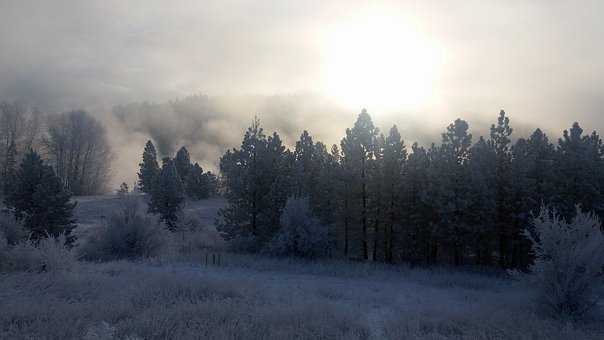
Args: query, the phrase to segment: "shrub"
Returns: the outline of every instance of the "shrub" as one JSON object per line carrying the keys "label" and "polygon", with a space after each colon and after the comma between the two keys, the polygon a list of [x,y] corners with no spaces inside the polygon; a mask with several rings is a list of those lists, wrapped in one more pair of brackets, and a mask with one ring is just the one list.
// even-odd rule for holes
{"label": "shrub", "polygon": [[67,239],[63,234],[56,237],[49,237],[41,239],[38,241],[23,241],[15,245],[9,245],[0,241],[0,269],[4,271],[52,272],[58,272],[71,270],[77,262],[72,252],[68,248],[67,243]]}
{"label": "shrub", "polygon": [[524,233],[532,243],[535,256],[535,262],[531,269],[540,288],[540,303],[549,312],[562,317],[580,318],[598,303],[593,291],[603,282],[604,254],[604,236],[599,219],[592,213],[584,213],[578,207],[576,216],[570,224],[564,221],[553,211],[543,208],[540,213],[533,221],[534,231]]}
{"label": "shrub", "polygon": [[21,223],[16,220],[13,215],[8,212],[0,211],[0,233],[3,234],[4,238],[8,245],[14,245],[18,243],[27,239],[27,234]]}
{"label": "shrub", "polygon": [[165,233],[158,220],[150,216],[141,214],[136,201],[126,200],[123,211],[111,215],[108,220],[107,225],[102,227],[83,244],[80,249],[81,256],[86,260],[97,261],[108,261],[122,259],[128,259],[147,258],[156,256],[164,245]]}
{"label": "shrub", "polygon": [[273,255],[302,257],[307,258],[317,258],[327,255],[329,246],[328,239],[328,232],[327,227],[321,224],[317,218],[312,215],[309,206],[307,199],[290,198],[287,202],[280,219],[280,224],[281,228],[268,244],[268,252]]}

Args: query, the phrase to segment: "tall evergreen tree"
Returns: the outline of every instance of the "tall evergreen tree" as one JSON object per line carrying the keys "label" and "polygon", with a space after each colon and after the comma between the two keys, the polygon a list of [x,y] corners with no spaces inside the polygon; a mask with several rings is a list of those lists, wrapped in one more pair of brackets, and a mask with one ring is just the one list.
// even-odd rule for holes
{"label": "tall evergreen tree", "polygon": [[368,193],[369,191],[370,222],[373,226],[372,231],[373,236],[372,253],[371,259],[377,262],[378,250],[378,243],[384,244],[378,241],[381,228],[385,219],[383,215],[386,209],[384,205],[385,201],[383,196],[384,192],[384,176],[383,172],[384,168],[384,160],[385,138],[383,134],[379,134],[375,141],[374,152],[373,158],[370,162]]}
{"label": "tall evergreen tree", "polygon": [[29,150],[25,155],[14,177],[15,182],[5,200],[5,204],[13,211],[16,219],[22,222],[32,239],[36,240],[49,236],[57,236],[61,234],[65,235],[68,243],[72,243],[75,238],[70,234],[74,227],[73,210],[77,204],[71,202],[71,194],[63,186],[60,178],[56,176],[52,167],[46,164],[35,151]]}
{"label": "tall evergreen tree", "polygon": [[475,263],[481,265],[490,265],[492,262],[491,256],[495,248],[495,244],[497,231],[493,226],[495,225],[497,205],[497,188],[495,184],[497,181],[497,154],[494,144],[487,142],[482,136],[470,149],[469,169],[470,177],[469,185],[470,195],[470,204],[467,214],[468,223],[472,234],[470,240],[470,246],[473,250],[475,255]]}
{"label": "tall evergreen tree", "polygon": [[468,238],[470,231],[467,213],[470,205],[469,174],[467,163],[470,153],[472,135],[468,133],[469,126],[464,120],[458,119],[447,127],[447,131],[442,136],[442,143],[440,147],[432,151],[431,174],[431,182],[432,186],[431,193],[439,219],[437,230],[439,241],[445,248],[453,264],[458,265],[463,263],[465,249],[468,243]]}
{"label": "tall evergreen tree", "polygon": [[191,162],[189,153],[185,146],[183,146],[178,150],[174,159],[174,164],[176,168],[178,175],[183,183],[186,183],[188,177],[189,177],[192,166],[193,166]]}
{"label": "tall evergreen tree", "polygon": [[562,215],[568,219],[574,217],[575,209],[574,205],[579,203],[584,211],[593,211],[601,216],[604,212],[601,196],[603,192],[600,188],[603,168],[602,140],[596,132],[589,135],[583,135],[583,130],[578,123],[574,123],[571,129],[563,131],[563,137],[559,140],[555,167],[556,171],[556,206]]}
{"label": "tall evergreen tree", "polygon": [[353,199],[351,202],[353,206],[357,206],[360,212],[359,221],[361,232],[361,255],[363,259],[368,260],[368,240],[367,233],[369,222],[369,213],[368,209],[369,199],[368,185],[369,179],[370,164],[374,156],[376,141],[379,131],[373,124],[371,118],[364,108],[359,115],[352,129],[347,129],[346,136],[341,142],[343,162],[352,176],[352,181]]}
{"label": "tall evergreen tree", "polygon": [[157,153],[154,144],[149,140],[146,144],[143,152],[142,161],[139,165],[138,180],[139,187],[142,192],[149,194],[151,194],[158,179],[160,174],[160,170],[159,165],[157,159]]}
{"label": "tall evergreen tree", "polygon": [[437,223],[437,215],[434,202],[434,197],[430,195],[431,187],[431,180],[432,158],[436,149],[435,145],[428,151],[414,142],[412,146],[412,152],[409,156],[404,168],[404,180],[405,184],[402,189],[402,206],[400,210],[402,227],[398,235],[393,235],[394,240],[399,240],[400,247],[393,247],[393,252],[397,252],[403,260],[415,263],[425,263],[434,264],[437,258],[438,246],[434,228]]}
{"label": "tall evergreen tree", "polygon": [[289,192],[288,174],[284,173],[288,170],[291,157],[287,155],[280,139],[276,132],[268,139],[260,125],[260,121],[256,118],[246,132],[240,148],[227,151],[220,161],[220,167],[224,183],[225,195],[228,202],[228,206],[220,210],[216,222],[218,230],[226,241],[241,238],[251,238],[255,240],[256,250],[260,248],[272,235],[278,225],[278,219]]}
{"label": "tall evergreen tree", "polygon": [[319,167],[317,163],[315,151],[315,145],[308,131],[304,130],[300,138],[296,143],[293,155],[295,160],[296,184],[296,195],[301,197],[305,196],[310,198],[312,203],[314,199],[311,197],[315,190]]}
{"label": "tall evergreen tree", "polygon": [[401,206],[403,183],[403,172],[407,158],[407,150],[396,125],[394,125],[390,130],[388,135],[385,140],[382,165],[382,173],[384,204],[384,221],[385,225],[384,230],[384,260],[389,263],[393,261],[393,256],[395,225],[400,224],[401,217]]}
{"label": "tall evergreen tree", "polygon": [[185,191],[187,195],[190,199],[199,200],[207,198],[210,196],[210,178],[208,174],[204,172],[202,167],[198,163],[194,163],[196,164],[191,165],[188,172],[186,176],[183,180]]}
{"label": "tall evergreen tree", "polygon": [[503,268],[510,266],[512,250],[514,246],[514,242],[519,239],[521,230],[514,228],[512,205],[512,169],[511,162],[512,158],[510,137],[513,131],[509,124],[509,119],[506,115],[505,111],[501,110],[498,119],[497,123],[491,126],[490,142],[493,146],[496,156],[496,175],[494,184],[496,189],[496,217],[495,221],[498,230],[499,244],[499,266]]}
{"label": "tall evergreen tree", "polygon": [[149,212],[159,214],[160,220],[166,224],[169,231],[176,231],[178,224],[178,216],[185,198],[184,193],[183,185],[179,177],[173,160],[169,158],[164,158],[161,171],[158,179],[151,194],[151,198],[149,204]]}

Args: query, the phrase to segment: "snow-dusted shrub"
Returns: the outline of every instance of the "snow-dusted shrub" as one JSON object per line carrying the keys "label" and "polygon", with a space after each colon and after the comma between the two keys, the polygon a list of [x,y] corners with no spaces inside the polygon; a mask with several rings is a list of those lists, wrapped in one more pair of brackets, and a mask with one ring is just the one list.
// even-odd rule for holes
{"label": "snow-dusted shrub", "polygon": [[9,245],[13,245],[18,243],[27,239],[27,233],[23,227],[22,224],[17,221],[12,214],[8,213],[9,212],[0,211],[0,231],[3,235],[6,241]]}
{"label": "snow-dusted shrub", "polygon": [[280,228],[278,232],[268,244],[268,252],[273,255],[282,256],[290,256],[310,258],[317,258],[327,255],[329,246],[328,237],[328,230],[326,226],[322,225],[318,219],[312,215],[307,199],[290,198],[287,202],[280,219]]}
{"label": "snow-dusted shrub", "polygon": [[167,236],[158,220],[148,215],[144,215],[139,212],[137,205],[127,205],[123,211],[115,214],[111,215],[106,225],[102,227],[87,240],[80,248],[80,252],[83,259],[91,261],[108,261],[122,259],[132,259],[153,257],[158,255],[165,243]]}
{"label": "snow-dusted shrub", "polygon": [[64,235],[60,235],[57,237],[50,237],[44,238],[38,241],[23,241],[15,245],[0,245],[0,251],[3,263],[0,267],[4,271],[52,272],[58,272],[71,270],[76,265],[77,261],[74,255],[66,245],[66,239]]}
{"label": "snow-dusted shrub", "polygon": [[604,237],[599,219],[592,213],[586,213],[577,208],[576,217],[569,223],[561,218],[553,211],[543,208],[533,222],[534,230],[525,232],[526,237],[532,242],[535,258],[535,262],[531,269],[540,288],[540,303],[549,312],[558,316],[577,318],[582,316],[598,303],[594,289],[598,289],[604,278]]}

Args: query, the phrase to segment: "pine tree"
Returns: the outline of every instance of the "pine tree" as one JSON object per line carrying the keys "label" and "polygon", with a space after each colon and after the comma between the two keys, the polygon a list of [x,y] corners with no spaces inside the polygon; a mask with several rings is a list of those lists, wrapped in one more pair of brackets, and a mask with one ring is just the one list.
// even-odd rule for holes
{"label": "pine tree", "polygon": [[361,250],[362,258],[366,260],[369,258],[368,249],[368,240],[367,233],[369,222],[369,213],[368,209],[369,199],[369,195],[368,188],[370,163],[374,156],[376,140],[379,133],[378,129],[374,125],[367,111],[364,108],[359,115],[352,129],[347,129],[346,136],[341,143],[344,163],[352,176],[352,183],[353,197],[359,198],[351,201],[354,206],[358,206],[360,213],[359,219],[361,230]]}
{"label": "pine tree", "polygon": [[467,218],[472,232],[471,245],[475,254],[476,264],[481,265],[490,265],[492,261],[491,256],[494,250],[495,236],[498,230],[494,229],[496,215],[496,203],[497,189],[495,184],[497,181],[497,156],[495,148],[493,144],[488,142],[482,137],[470,149],[469,169],[470,177],[469,185],[470,195],[470,206],[467,212]]}
{"label": "pine tree", "polygon": [[314,193],[317,179],[319,166],[316,162],[315,145],[308,131],[304,130],[300,138],[296,143],[293,155],[295,160],[296,184],[296,195],[299,197],[310,197],[311,201],[311,206],[314,199],[311,195]]}
{"label": "pine tree", "polygon": [[185,146],[182,146],[178,151],[174,159],[174,164],[176,168],[178,175],[180,178],[182,183],[186,183],[188,177],[189,177],[192,166],[193,166],[191,162],[189,153]]}
{"label": "pine tree", "polygon": [[203,171],[202,167],[198,163],[194,163],[196,164],[191,165],[188,172],[186,176],[183,180],[185,191],[187,195],[190,199],[197,200],[208,198],[210,195],[210,183],[209,175]]}
{"label": "pine tree", "polygon": [[227,151],[220,161],[220,165],[226,198],[228,202],[228,206],[220,210],[216,222],[218,230],[226,240],[253,239],[255,248],[250,250],[260,250],[263,244],[271,238],[278,224],[279,217],[291,189],[288,175],[292,157],[286,153],[279,136],[275,133],[268,139],[260,125],[260,121],[256,118],[246,132],[240,148]]}
{"label": "pine tree", "polygon": [[138,175],[139,180],[138,183],[141,191],[148,194],[151,194],[158,179],[160,174],[160,170],[157,159],[157,153],[155,147],[150,140],[146,143],[142,158],[142,162],[138,165],[140,169]]}
{"label": "pine tree", "polygon": [[[384,160],[385,138],[383,134],[379,134],[375,140],[374,153],[373,158],[369,163],[369,168],[368,175],[369,179],[368,184],[369,204],[370,224],[373,225],[372,232],[373,236],[372,253],[371,259],[377,262],[378,250],[378,243],[380,231],[385,219],[383,215],[385,210],[386,210],[384,206],[385,201],[383,197],[384,185],[384,178],[383,174],[384,166]],[[385,253],[385,249],[383,249],[383,253]]]}
{"label": "pine tree", "polygon": [[403,179],[403,172],[407,158],[407,149],[395,124],[390,130],[388,135],[385,140],[382,165],[382,184],[384,200],[384,215],[383,219],[385,223],[384,236],[384,260],[390,264],[393,260],[394,237],[395,225],[400,224],[401,214],[401,207]]}
{"label": "pine tree", "polygon": [[130,191],[128,186],[127,183],[123,182],[120,185],[119,189],[117,191],[117,195],[120,197],[124,197],[129,194]]}
{"label": "pine tree", "polygon": [[556,172],[556,192],[555,205],[561,215],[570,220],[575,214],[574,204],[579,204],[584,211],[593,211],[600,215],[604,213],[601,196],[604,192],[600,186],[602,182],[603,160],[602,140],[596,132],[589,135],[583,135],[583,130],[578,123],[574,123],[570,130],[565,130],[563,136],[559,141],[555,166]]}
{"label": "pine tree", "polygon": [[38,240],[49,235],[54,237],[64,234],[70,245],[76,238],[70,234],[74,227],[73,210],[77,204],[71,202],[71,194],[65,190],[60,179],[55,174],[51,166],[45,164],[35,151],[31,150],[25,154],[22,162],[16,172],[14,178],[15,182],[5,200],[6,205],[13,211],[16,219],[22,222],[32,239]]}
{"label": "pine tree", "polygon": [[439,219],[437,226],[437,232],[439,240],[448,252],[453,264],[458,265],[463,263],[465,246],[467,246],[470,229],[467,219],[467,212],[470,206],[469,175],[467,163],[469,157],[472,137],[468,132],[469,127],[466,121],[459,119],[447,127],[447,131],[442,136],[442,145],[431,152],[433,159],[431,163],[431,182],[432,186],[431,193]]}
{"label": "pine tree", "polygon": [[[409,156],[404,169],[404,185],[402,189],[402,206],[400,210],[402,229],[398,234],[400,249],[393,247],[393,254],[396,250],[404,260],[414,263],[435,263],[438,251],[438,246],[433,227],[436,223],[437,214],[435,210],[434,197],[430,195],[431,183],[431,166],[432,153],[419,146],[417,142],[412,147],[412,152]],[[393,237],[393,242],[397,239]],[[435,150],[434,146],[431,150]]]}
{"label": "pine tree", "polygon": [[509,124],[509,119],[506,115],[505,111],[501,110],[499,115],[497,124],[491,125],[491,133],[489,143],[492,143],[496,156],[496,175],[495,179],[496,197],[496,218],[495,222],[498,230],[499,244],[499,266],[506,269],[511,263],[514,244],[520,237],[521,230],[514,226],[512,206],[512,183],[511,162],[512,158],[510,137],[513,131]]}
{"label": "pine tree", "polygon": [[169,158],[164,158],[162,168],[158,179],[151,194],[151,198],[149,204],[149,212],[159,214],[160,220],[166,224],[168,230],[176,232],[179,212],[182,210],[182,206],[185,197],[182,183],[179,177],[173,160]]}

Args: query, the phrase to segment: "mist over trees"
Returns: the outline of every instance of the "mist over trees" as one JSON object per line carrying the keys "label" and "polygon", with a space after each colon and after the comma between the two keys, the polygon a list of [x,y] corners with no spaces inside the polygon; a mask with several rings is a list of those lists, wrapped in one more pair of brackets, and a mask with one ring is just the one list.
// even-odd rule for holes
{"label": "mist over trees", "polygon": [[179,216],[186,198],[193,200],[199,200],[208,198],[217,194],[218,190],[218,182],[215,175],[211,171],[205,172],[198,163],[192,163],[188,151],[184,146],[179,149],[174,158],[163,157],[161,169],[157,162],[158,154],[154,144],[150,139],[146,144],[142,156],[142,160],[139,164],[138,183],[140,190],[150,196],[149,207],[149,212],[158,214],[161,221],[165,223],[169,230],[176,232]]}
{"label": "mist over trees", "polygon": [[[10,182],[11,173],[15,170],[17,164],[26,151],[39,145],[41,134],[42,117],[39,111],[30,109],[24,105],[16,103],[0,102],[0,175],[3,179],[0,185],[3,187]],[[1,187],[0,194],[5,190]]]}
{"label": "mist over trees", "polygon": [[17,102],[13,103],[2,102],[0,106],[0,170],[3,179],[2,186],[10,176],[11,168],[15,167],[29,150],[36,150],[53,168],[65,187],[75,195],[88,195],[99,194],[107,192],[110,175],[112,156],[105,127],[97,120],[85,111],[75,111],[59,114],[44,115],[40,112]]}
{"label": "mist over trees", "polygon": [[112,155],[108,144],[106,131],[103,125],[85,111],[73,111],[49,117],[47,136],[43,140],[47,155],[57,174],[63,180],[64,186],[75,195],[89,195],[103,193],[108,191],[107,185],[110,174],[110,167]]}
{"label": "mist over trees", "polygon": [[420,264],[446,263],[456,265],[473,264],[497,266],[503,268],[527,268],[532,261],[531,244],[523,234],[542,205],[546,204],[560,213],[561,217],[569,220],[574,217],[578,205],[601,216],[604,200],[601,195],[604,183],[603,143],[596,131],[586,136],[577,122],[564,133],[555,146],[539,128],[527,138],[519,138],[513,143],[513,129],[508,115],[501,110],[487,137],[473,138],[466,121],[458,119],[445,128],[440,142],[425,148],[415,143],[408,149],[395,125],[385,135],[374,125],[368,112],[363,109],[352,128],[347,129],[340,145],[333,145],[329,152],[324,144],[315,141],[307,131],[303,132],[293,150],[287,149],[276,132],[271,135],[265,133],[257,118],[247,130],[240,147],[227,151],[219,161],[225,195],[229,204],[219,214],[217,225],[224,238],[246,246],[248,250],[267,249],[269,241],[279,232],[279,220],[289,196],[307,199],[313,216],[327,229],[330,243],[335,253],[351,258],[388,262],[402,261]]}

